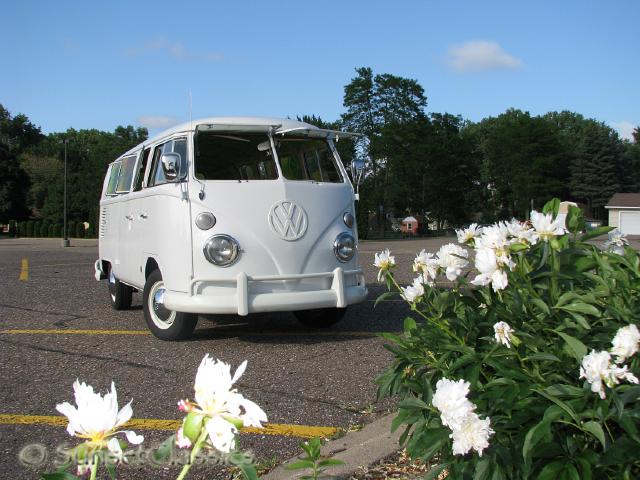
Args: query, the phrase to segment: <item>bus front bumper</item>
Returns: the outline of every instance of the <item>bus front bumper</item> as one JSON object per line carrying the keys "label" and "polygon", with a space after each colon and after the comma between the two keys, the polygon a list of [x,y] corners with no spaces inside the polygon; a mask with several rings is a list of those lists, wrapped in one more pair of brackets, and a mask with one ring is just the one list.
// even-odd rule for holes
{"label": "bus front bumper", "polygon": [[[290,311],[333,307],[342,308],[362,301],[367,297],[364,275],[361,269],[345,271],[341,268],[337,268],[330,272],[306,274],[264,276],[250,276],[245,273],[240,273],[234,278],[225,278],[195,279],[190,282],[189,292],[182,292],[167,290],[164,296],[164,306],[170,310],[189,313],[208,314],[237,314],[242,316],[256,312]],[[323,282],[327,283],[327,288],[297,290],[295,286],[296,282],[315,281]],[[261,287],[274,284],[281,285],[290,284],[289,289],[272,291]],[[219,288],[222,284],[227,288]]]}

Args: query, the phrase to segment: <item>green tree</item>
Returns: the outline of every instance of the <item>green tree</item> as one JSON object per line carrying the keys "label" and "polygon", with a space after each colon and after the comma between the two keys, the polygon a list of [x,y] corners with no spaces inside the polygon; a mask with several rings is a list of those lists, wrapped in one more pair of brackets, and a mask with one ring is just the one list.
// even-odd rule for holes
{"label": "green tree", "polygon": [[485,187],[488,200],[486,216],[493,219],[504,219],[516,216],[526,217],[532,204],[539,207],[550,197],[568,198],[569,192],[567,187],[571,157],[567,155],[567,150],[560,139],[558,127],[541,117],[533,117],[527,112],[511,108],[497,117],[488,117],[472,128],[482,157],[482,181]]}
{"label": "green tree", "polygon": [[26,199],[26,193],[29,186],[29,180],[27,175],[20,166],[17,158],[10,150],[7,145],[0,143],[0,171],[2,174],[0,177],[0,223],[5,223],[12,219],[16,219],[20,220],[26,218],[28,214]]}
{"label": "green tree", "polygon": [[425,117],[424,109],[428,103],[422,87],[416,80],[385,74],[374,75],[371,68],[364,67],[356,69],[357,76],[345,87],[343,103],[346,110],[342,117],[343,125],[347,130],[365,134],[355,142],[354,155],[366,163],[369,172],[366,202],[368,209],[377,211],[379,228],[384,229],[384,209],[390,207],[385,201],[385,193],[392,179],[385,171],[386,159],[389,153],[384,147],[389,144],[383,137],[383,129],[391,124],[398,125],[411,122]]}

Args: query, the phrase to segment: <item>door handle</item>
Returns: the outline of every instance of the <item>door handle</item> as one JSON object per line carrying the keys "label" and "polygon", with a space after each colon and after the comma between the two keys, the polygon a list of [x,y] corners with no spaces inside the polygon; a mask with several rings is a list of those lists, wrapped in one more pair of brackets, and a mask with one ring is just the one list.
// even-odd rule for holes
{"label": "door handle", "polygon": [[140,213],[139,217],[142,219],[147,219],[148,217],[147,213]]}

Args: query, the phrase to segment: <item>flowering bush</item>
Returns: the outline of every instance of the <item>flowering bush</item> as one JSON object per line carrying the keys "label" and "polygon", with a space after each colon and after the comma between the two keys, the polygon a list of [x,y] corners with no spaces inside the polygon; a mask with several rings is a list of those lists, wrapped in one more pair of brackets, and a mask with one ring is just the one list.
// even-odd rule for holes
{"label": "flowering bush", "polygon": [[[401,440],[413,458],[440,460],[427,477],[434,478],[446,468],[451,478],[496,479],[563,479],[638,478],[640,474],[640,388],[637,377],[640,372],[638,323],[640,319],[640,257],[619,233],[611,234],[604,251],[586,241],[610,231],[606,227],[581,235],[585,222],[579,209],[571,207],[564,226],[556,218],[560,201],[554,199],[540,212],[531,212],[531,222],[502,222],[482,229],[475,225],[457,232],[459,241],[474,252],[453,244],[442,247],[436,254],[419,252],[412,267],[418,276],[409,287],[398,286],[392,273],[396,263],[388,250],[375,259],[389,290],[381,299],[398,293],[408,302],[415,318],[406,318],[402,335],[384,334],[395,361],[377,380],[379,398],[399,394],[401,401],[392,429],[405,426]],[[475,269],[463,273],[469,262],[474,262]]]}

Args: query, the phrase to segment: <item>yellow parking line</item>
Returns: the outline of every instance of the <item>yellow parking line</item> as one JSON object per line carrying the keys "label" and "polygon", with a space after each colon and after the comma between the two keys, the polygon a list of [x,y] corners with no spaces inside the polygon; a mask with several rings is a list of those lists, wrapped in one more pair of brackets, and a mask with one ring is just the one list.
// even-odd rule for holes
{"label": "yellow parking line", "polygon": [[[5,330],[0,330],[0,334],[15,335],[23,334],[30,335],[46,335],[50,334],[57,335],[151,335],[151,332],[147,330],[102,330],[80,329],[9,329]],[[216,331],[215,329],[206,332],[214,335],[223,336],[233,335],[238,336],[332,336],[359,336],[372,337],[376,336],[381,332],[366,332],[362,331],[358,332],[346,331],[327,331],[305,332],[277,331],[271,332],[229,331],[221,329]]]}
{"label": "yellow parking line", "polygon": [[23,258],[21,262],[21,270],[19,278],[20,281],[28,281],[29,277],[29,265],[28,260],[27,258]]}
{"label": "yellow parking line", "polygon": [[152,333],[147,330],[93,330],[71,329],[10,329],[0,331],[1,334],[59,334],[82,335],[149,335]]}
{"label": "yellow parking line", "polygon": [[[262,428],[249,427],[241,429],[242,432],[250,433],[254,434],[287,436],[305,438],[322,437],[324,438],[333,436],[337,433],[338,429],[334,427],[311,426],[301,425],[277,424],[268,423]],[[47,425],[59,427],[66,427],[68,420],[65,416],[34,415],[0,414],[0,424],[11,425]],[[122,426],[123,429],[155,430],[172,431],[177,430],[181,424],[182,420],[140,419],[132,419]]]}

